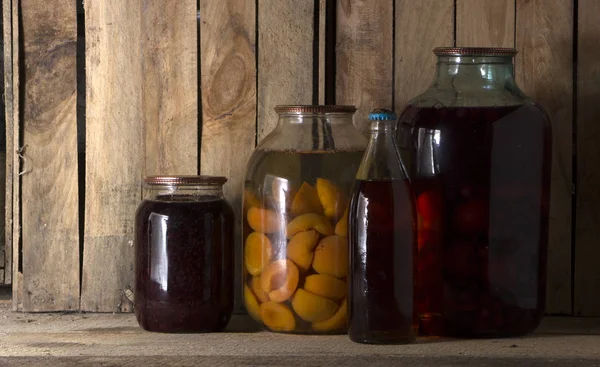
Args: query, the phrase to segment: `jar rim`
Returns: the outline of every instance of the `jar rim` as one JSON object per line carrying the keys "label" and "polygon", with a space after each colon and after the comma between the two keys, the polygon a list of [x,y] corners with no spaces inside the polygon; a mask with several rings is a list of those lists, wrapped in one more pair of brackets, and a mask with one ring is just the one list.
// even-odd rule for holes
{"label": "jar rim", "polygon": [[436,56],[500,56],[513,57],[517,54],[517,50],[514,48],[485,47],[484,47],[437,47],[432,50]]}
{"label": "jar rim", "polygon": [[168,175],[162,176],[149,176],[144,179],[144,182],[149,185],[222,185],[227,182],[227,178],[223,176],[192,175]]}
{"label": "jar rim", "polygon": [[357,109],[355,106],[349,105],[278,105],[273,109],[278,113],[318,113],[322,114],[333,113],[355,113]]}

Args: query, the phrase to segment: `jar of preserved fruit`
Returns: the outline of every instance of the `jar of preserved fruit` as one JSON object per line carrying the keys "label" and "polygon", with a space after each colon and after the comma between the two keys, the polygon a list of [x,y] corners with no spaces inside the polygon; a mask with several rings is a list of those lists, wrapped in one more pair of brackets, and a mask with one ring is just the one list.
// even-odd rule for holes
{"label": "jar of preserved fruit", "polygon": [[349,194],[366,145],[366,138],[353,127],[352,117],[357,108],[350,106],[276,106],[279,117],[277,126],[257,147],[248,164],[243,197],[243,267],[244,301],[248,313],[268,330],[295,333],[344,333],[347,329],[348,256],[347,223]]}
{"label": "jar of preserved fruit", "polygon": [[534,331],[542,318],[545,302],[551,148],[551,132],[547,114],[516,86],[513,71],[514,49],[486,48],[435,48],[438,59],[436,77],[431,87],[423,94],[410,101],[398,121],[398,141],[405,160],[409,162],[411,179],[417,197],[418,223],[418,281],[417,299],[420,321],[419,330],[424,334],[470,337],[514,336]]}
{"label": "jar of preserved fruit", "polygon": [[225,177],[197,176],[156,176],[145,178],[145,198],[138,208],[135,219],[135,314],[140,325],[144,330],[162,332],[204,332],[219,331],[227,325],[233,309],[234,217],[233,210],[223,196],[223,184],[227,181]]}

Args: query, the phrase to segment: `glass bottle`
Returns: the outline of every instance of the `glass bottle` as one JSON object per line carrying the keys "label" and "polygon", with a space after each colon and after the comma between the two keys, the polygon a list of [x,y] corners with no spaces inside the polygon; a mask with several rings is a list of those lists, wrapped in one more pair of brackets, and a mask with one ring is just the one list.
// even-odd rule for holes
{"label": "glass bottle", "polygon": [[250,159],[247,170],[243,203],[243,271],[244,299],[247,312],[268,330],[293,333],[344,333],[347,329],[347,276],[348,272],[347,207],[351,186],[366,145],[366,139],[353,126],[352,117],[357,108],[350,106],[277,106],[278,124],[272,132],[262,140]]}
{"label": "glass bottle", "polygon": [[162,332],[209,332],[222,330],[229,321],[233,307],[234,212],[223,196],[223,184],[228,180],[224,177],[198,176],[154,176],[145,178],[145,196],[137,211],[135,220],[135,313],[139,324],[144,330]]}
{"label": "glass bottle", "polygon": [[414,304],[414,286],[416,267],[416,213],[414,197],[394,139],[395,124],[396,116],[389,110],[375,110],[369,115],[371,136],[367,149],[357,173],[349,210],[350,251],[349,337],[355,342],[385,344],[410,342],[415,338],[417,319]]}
{"label": "glass bottle", "polygon": [[468,337],[490,337],[519,335],[533,331],[539,323],[544,311],[545,300],[551,149],[551,134],[549,120],[543,109],[526,97],[515,83],[513,69],[514,49],[486,48],[437,48],[433,51],[438,57],[436,76],[430,88],[409,102],[398,121],[398,139],[403,156],[411,161],[411,178],[416,195],[419,218],[419,275],[419,300],[420,330],[423,334]]}

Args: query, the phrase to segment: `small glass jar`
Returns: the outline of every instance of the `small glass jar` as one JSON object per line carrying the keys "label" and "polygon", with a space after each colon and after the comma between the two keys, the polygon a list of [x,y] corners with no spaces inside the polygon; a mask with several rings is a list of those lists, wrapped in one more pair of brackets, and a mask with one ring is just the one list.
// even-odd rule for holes
{"label": "small glass jar", "polygon": [[145,179],[145,198],[138,208],[135,219],[135,313],[139,324],[144,330],[162,332],[210,332],[222,330],[229,321],[233,307],[234,235],[234,211],[223,195],[223,184],[228,180],[224,177],[198,176],[154,176]]}
{"label": "small glass jar", "polygon": [[276,106],[280,118],[275,129],[259,144],[248,164],[243,204],[243,277],[245,306],[249,314],[269,330],[294,333],[343,333],[347,330],[348,253],[347,230],[347,209],[351,187],[366,145],[366,138],[353,127],[352,117],[357,108],[350,106]]}
{"label": "small glass jar", "polygon": [[406,161],[411,163],[410,177],[416,194],[419,217],[418,260],[418,304],[420,320],[419,330],[424,334],[466,337],[495,337],[520,335],[534,330],[542,318],[545,303],[551,156],[551,132],[548,117],[542,108],[528,98],[515,83],[513,69],[514,49],[488,48],[438,48],[433,51],[438,57],[436,77],[430,88],[410,102],[399,119],[399,140]]}

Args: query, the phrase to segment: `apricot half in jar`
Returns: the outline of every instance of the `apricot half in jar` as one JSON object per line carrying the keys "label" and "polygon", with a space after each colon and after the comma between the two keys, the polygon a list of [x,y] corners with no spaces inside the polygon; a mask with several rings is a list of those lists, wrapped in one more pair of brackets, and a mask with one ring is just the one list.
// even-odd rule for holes
{"label": "apricot half in jar", "polygon": [[323,178],[318,178],[316,182],[316,189],[321,203],[324,209],[325,216],[330,219],[337,219],[342,215],[347,206],[347,202],[338,186],[331,181]]}
{"label": "apricot half in jar", "polygon": [[344,300],[334,315],[330,318],[326,320],[320,322],[316,322],[312,324],[312,329],[315,331],[332,331],[341,329],[347,327],[347,301],[345,298]]}
{"label": "apricot half in jar", "polygon": [[319,237],[318,232],[314,230],[308,230],[310,231],[305,231],[295,234],[289,242],[287,248],[287,257],[295,263],[301,270],[306,271],[310,268],[313,257],[313,248],[317,245]]}
{"label": "apricot half in jar", "polygon": [[246,211],[253,207],[260,207],[260,201],[256,195],[251,189],[247,188],[244,191],[244,210]]}
{"label": "apricot half in jar", "polygon": [[317,322],[326,320],[334,314],[338,307],[336,303],[326,298],[311,293],[303,289],[298,289],[292,299],[292,306],[297,315],[307,322]]}
{"label": "apricot half in jar", "polygon": [[264,267],[268,264],[273,252],[271,241],[264,234],[257,232],[252,232],[246,239],[244,249],[244,261],[247,271],[252,275],[259,275],[262,271]]}
{"label": "apricot half in jar", "polygon": [[286,227],[286,234],[287,238],[291,238],[299,232],[306,231],[313,229],[326,236],[334,234],[334,229],[328,219],[323,216],[312,213],[308,213],[296,217],[289,222]]}
{"label": "apricot half in jar", "polygon": [[295,319],[293,314],[289,307],[283,304],[270,301],[260,305],[260,318],[268,328],[274,331],[294,331],[296,324]]}
{"label": "apricot half in jar", "polygon": [[253,207],[248,210],[247,215],[247,221],[250,226],[254,231],[264,233],[271,233],[278,232],[282,227],[280,219],[275,211],[267,209],[262,209],[257,207]]}
{"label": "apricot half in jar", "polygon": [[317,190],[309,184],[304,182],[294,197],[291,206],[291,211],[294,216],[310,213],[315,213],[319,214],[323,213],[323,208],[318,196]]}
{"label": "apricot half in jar", "polygon": [[253,276],[250,281],[250,287],[256,297],[260,303],[263,303],[268,301],[268,294],[262,290],[260,282],[261,277],[259,276]]}
{"label": "apricot half in jar", "polygon": [[260,320],[260,307],[258,302],[254,294],[250,288],[246,285],[244,285],[244,295],[245,307],[249,315],[256,320]]}
{"label": "apricot half in jar", "polygon": [[268,294],[269,300],[277,303],[284,302],[292,296],[296,290],[299,280],[299,272],[297,267],[291,260],[283,259],[270,263],[263,271],[261,277],[261,289]]}
{"label": "apricot half in jar", "polygon": [[322,296],[334,300],[338,300],[344,298],[347,292],[347,286],[344,281],[326,274],[314,274],[305,278],[304,289],[316,295]]}
{"label": "apricot half in jar", "polygon": [[349,208],[347,207],[339,221],[337,223],[335,227],[335,234],[339,236],[346,237],[347,237],[348,223],[348,212]]}
{"label": "apricot half in jar", "polygon": [[345,237],[334,235],[323,238],[315,249],[313,259],[312,268],[318,273],[331,275],[338,278],[342,278],[348,274],[348,245]]}

